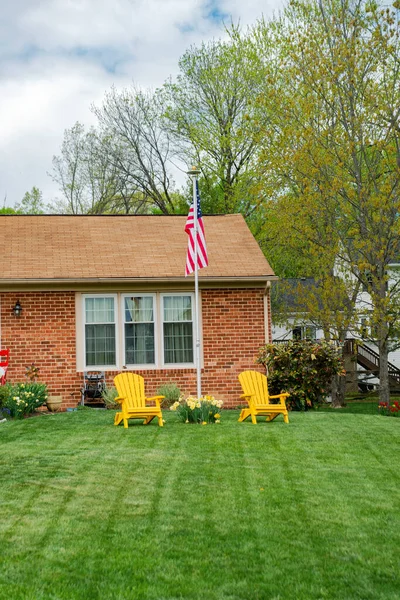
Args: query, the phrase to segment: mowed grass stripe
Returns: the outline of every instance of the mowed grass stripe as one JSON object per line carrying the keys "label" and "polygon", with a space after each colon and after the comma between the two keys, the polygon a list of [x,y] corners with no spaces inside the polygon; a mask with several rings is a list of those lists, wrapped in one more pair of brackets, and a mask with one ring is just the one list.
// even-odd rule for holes
{"label": "mowed grass stripe", "polygon": [[[289,426],[278,418],[274,423],[237,424],[237,412],[224,413],[221,425],[195,426],[176,423],[174,414],[166,413],[167,427],[133,425],[127,430],[112,427],[113,414],[99,411],[82,411],[10,423],[1,432],[2,512],[0,598],[71,599],[79,598],[226,599],[399,598],[399,514],[391,509],[399,501],[398,475],[392,456],[398,449],[398,420],[354,414],[323,413],[291,414]],[[17,471],[9,466],[17,456]]]}

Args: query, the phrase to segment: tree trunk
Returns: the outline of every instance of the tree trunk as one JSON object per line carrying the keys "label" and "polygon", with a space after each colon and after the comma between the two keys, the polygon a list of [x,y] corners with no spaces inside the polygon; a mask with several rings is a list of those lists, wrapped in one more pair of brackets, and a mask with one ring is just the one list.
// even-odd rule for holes
{"label": "tree trunk", "polygon": [[380,402],[390,403],[389,373],[388,372],[388,344],[386,330],[384,335],[380,335],[379,344],[379,354],[380,358],[379,369],[379,378],[380,382],[379,395]]}
{"label": "tree trunk", "polygon": [[344,376],[335,375],[332,381],[332,401],[331,408],[341,408],[345,406],[346,379]]}

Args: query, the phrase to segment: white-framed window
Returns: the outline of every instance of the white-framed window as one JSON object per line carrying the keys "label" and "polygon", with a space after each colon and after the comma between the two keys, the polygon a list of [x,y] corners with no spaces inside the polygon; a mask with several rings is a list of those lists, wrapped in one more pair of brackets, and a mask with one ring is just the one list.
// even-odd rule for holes
{"label": "white-framed window", "polygon": [[117,364],[117,339],[116,316],[116,299],[115,295],[85,295],[83,303],[84,340],[85,352],[85,367],[96,367],[113,366]]}
{"label": "white-framed window", "polygon": [[156,304],[154,295],[143,294],[139,295],[123,295],[122,299],[123,303],[124,335],[124,364],[127,366],[140,365],[155,365],[156,361],[156,343],[155,314]]}
{"label": "white-framed window", "polygon": [[194,360],[193,307],[193,294],[163,294],[161,305],[162,314],[163,352],[163,362],[165,365],[178,364],[193,364]]}
{"label": "white-framed window", "polygon": [[77,370],[103,369],[118,370],[125,368],[155,369],[181,367],[189,368],[194,367],[194,324],[195,320],[194,309],[194,294],[190,292],[162,293],[128,293],[77,294]]}

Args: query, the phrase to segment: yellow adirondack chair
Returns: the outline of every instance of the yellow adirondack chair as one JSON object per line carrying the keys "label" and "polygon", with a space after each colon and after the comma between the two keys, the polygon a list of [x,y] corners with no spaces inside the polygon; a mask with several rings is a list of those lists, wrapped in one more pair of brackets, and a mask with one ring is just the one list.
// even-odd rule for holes
{"label": "yellow adirondack chair", "polygon": [[[248,402],[249,408],[242,409],[239,419],[239,422],[243,421],[250,416],[253,424],[257,424],[256,415],[267,416],[267,421],[272,421],[281,413],[285,423],[289,423],[288,412],[286,408],[285,399],[291,394],[285,393],[270,396],[268,390],[267,377],[259,372],[253,371],[244,371],[238,377],[244,393],[241,397]],[[270,399],[276,399],[279,398],[279,403],[270,403]]]}
{"label": "yellow adirondack chair", "polygon": [[[145,397],[144,378],[137,374],[127,372],[118,374],[114,379],[114,383],[118,393],[116,400],[121,404],[121,412],[117,412],[115,416],[114,425],[119,425],[123,420],[124,428],[128,428],[128,419],[135,418],[145,418],[144,424],[150,423],[154,417],[158,418],[159,427],[163,427],[163,421],[160,402],[165,396],[156,396],[148,398]],[[147,406],[146,402],[154,402],[156,406]]]}

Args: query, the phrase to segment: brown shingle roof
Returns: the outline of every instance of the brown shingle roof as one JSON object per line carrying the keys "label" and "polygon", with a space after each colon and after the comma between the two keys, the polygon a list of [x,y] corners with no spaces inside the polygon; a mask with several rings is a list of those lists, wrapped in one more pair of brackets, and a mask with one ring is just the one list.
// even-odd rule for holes
{"label": "brown shingle roof", "polygon": [[[0,281],[55,279],[59,280],[110,279],[160,279],[183,278],[186,258],[187,236],[184,232],[185,216],[22,216],[0,215],[0,253],[2,266]],[[241,215],[204,216],[209,259],[209,266],[199,271],[199,278],[263,278],[272,276],[273,272]]]}

